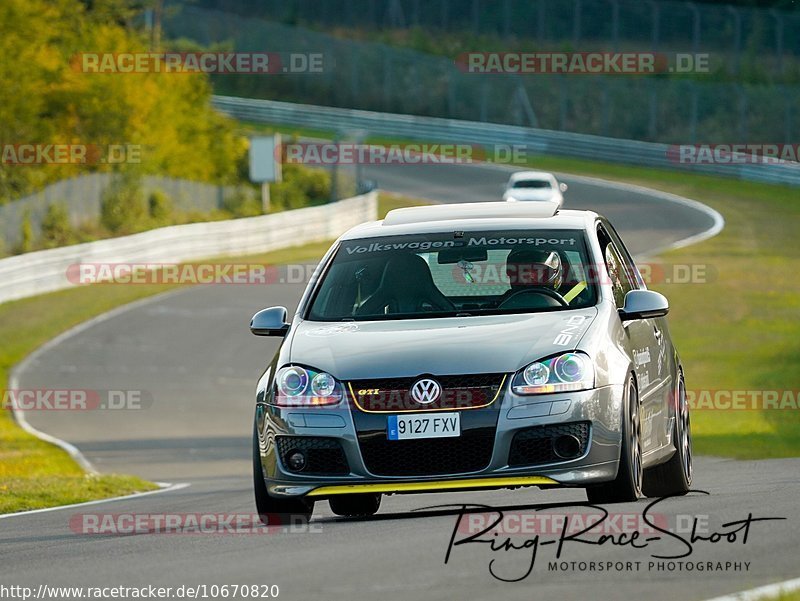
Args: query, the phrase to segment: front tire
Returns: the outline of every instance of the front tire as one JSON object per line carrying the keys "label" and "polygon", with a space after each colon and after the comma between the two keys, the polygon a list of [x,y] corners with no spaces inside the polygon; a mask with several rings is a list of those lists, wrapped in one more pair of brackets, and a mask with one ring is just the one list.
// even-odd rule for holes
{"label": "front tire", "polygon": [[362,493],[332,497],[329,500],[329,504],[333,513],[340,516],[349,517],[367,517],[375,514],[380,507],[382,495],[378,494]]}
{"label": "front tire", "polygon": [[668,461],[647,470],[644,475],[643,492],[648,497],[656,497],[679,496],[687,494],[690,489],[693,476],[691,427],[689,409],[686,397],[684,380],[682,374],[679,379],[675,420],[673,427],[673,437],[675,441],[676,451]]}
{"label": "front tire", "polygon": [[304,499],[282,499],[271,497],[268,493],[262,470],[257,427],[254,423],[253,442],[253,472],[256,509],[263,524],[270,526],[279,525],[302,524],[308,522],[313,512],[314,502]]}
{"label": "front tire", "polygon": [[586,491],[589,502],[595,504],[630,502],[636,501],[642,494],[642,459],[640,410],[638,392],[634,378],[631,374],[626,382],[623,403],[622,440],[619,464],[617,476],[613,481],[587,488]]}

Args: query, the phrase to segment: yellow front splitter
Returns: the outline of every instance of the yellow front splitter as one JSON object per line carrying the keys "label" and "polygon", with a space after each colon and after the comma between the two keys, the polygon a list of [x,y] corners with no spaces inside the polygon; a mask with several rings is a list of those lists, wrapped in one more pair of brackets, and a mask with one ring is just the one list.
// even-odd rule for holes
{"label": "yellow front splitter", "polygon": [[363,484],[323,486],[310,491],[306,496],[326,496],[361,493],[393,493],[422,492],[513,487],[517,486],[558,485],[558,482],[550,478],[539,476],[530,476],[526,477],[508,477],[454,480]]}

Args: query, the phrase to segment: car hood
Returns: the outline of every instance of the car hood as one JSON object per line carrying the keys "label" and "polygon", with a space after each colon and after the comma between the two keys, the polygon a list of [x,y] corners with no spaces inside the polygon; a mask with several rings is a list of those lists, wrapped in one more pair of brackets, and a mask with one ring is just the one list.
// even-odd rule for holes
{"label": "car hood", "polygon": [[380,321],[330,323],[298,321],[292,329],[288,361],[326,371],[342,380],[362,379],[377,377],[408,377],[423,374],[444,375],[513,372],[533,361],[559,352],[573,350],[598,314],[594,307],[588,309],[524,314]]}

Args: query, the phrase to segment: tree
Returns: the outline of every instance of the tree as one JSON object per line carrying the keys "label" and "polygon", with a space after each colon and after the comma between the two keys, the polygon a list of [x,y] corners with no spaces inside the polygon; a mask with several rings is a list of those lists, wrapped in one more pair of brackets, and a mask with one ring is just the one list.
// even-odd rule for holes
{"label": "tree", "polygon": [[74,242],[74,232],[70,223],[69,216],[66,206],[62,203],[56,202],[49,205],[42,220],[41,227],[41,233],[42,245],[46,248],[50,248],[67,245]]}
{"label": "tree", "polygon": [[108,159],[109,147],[141,148],[140,162],[91,161],[85,164],[54,164],[0,169],[0,203],[25,195],[55,181],[95,171],[138,172],[226,184],[240,182],[238,167],[247,149],[247,141],[235,132],[234,123],[210,107],[211,87],[206,74],[142,72],[124,73],[91,73],[85,57],[99,54],[106,58],[125,53],[149,53],[150,41],[145,34],[120,24],[153,0],[142,3],[129,0],[1,0],[0,5],[0,54],[14,59],[0,61],[0,139],[5,145],[63,143],[97,146],[99,157]]}

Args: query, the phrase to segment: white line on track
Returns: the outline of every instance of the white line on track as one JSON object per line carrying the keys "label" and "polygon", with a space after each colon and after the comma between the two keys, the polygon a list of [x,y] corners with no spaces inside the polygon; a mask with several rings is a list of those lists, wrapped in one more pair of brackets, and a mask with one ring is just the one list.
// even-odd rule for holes
{"label": "white line on track", "polygon": [[[14,390],[18,389],[19,375],[36,357],[67,339],[99,323],[107,320],[127,311],[153,302],[186,290],[186,288],[178,288],[120,306],[79,324],[58,335],[36,349],[13,368],[9,376],[9,389]],[[78,448],[68,442],[45,433],[35,428],[27,421],[24,411],[17,407],[13,393],[11,406],[14,419],[23,430],[43,441],[56,445],[65,451],[89,474],[96,474],[97,472],[91,463]]]}
{"label": "white line on track", "polygon": [[701,242],[719,234],[725,226],[724,218],[720,213],[708,206],[698,201],[647,187],[590,177],[565,174],[570,178],[596,185],[639,193],[653,199],[663,200],[692,208],[709,216],[713,222],[712,226],[706,230],[671,243],[667,246],[648,251],[645,256],[651,256],[669,250],[680,248]]}
{"label": "white line on track", "polygon": [[777,599],[783,594],[787,594],[795,591],[800,590],[800,577],[792,580],[771,584],[748,590],[719,597],[709,600],[710,601],[751,601],[773,599]]}
{"label": "white line on track", "polygon": [[18,512],[7,514],[0,514],[0,519],[57,511],[71,508],[87,506],[137,498],[167,492],[171,492],[183,489],[189,487],[190,483],[178,483],[174,484],[166,483],[157,483],[161,488],[155,490],[114,497],[71,504]]}
{"label": "white line on track", "polygon": [[[707,215],[713,222],[710,228],[703,231],[671,243],[663,247],[653,249],[636,257],[640,260],[645,259],[666,251],[680,248],[701,242],[715,236],[721,232],[725,224],[723,216],[717,211],[698,201],[674,194],[643,186],[598,178],[567,173],[553,172],[558,178],[564,177],[597,186],[638,193],[655,200],[661,200],[689,207]],[[474,168],[478,167],[498,171],[513,172],[527,170],[523,167],[486,162],[467,163],[460,166]]]}

